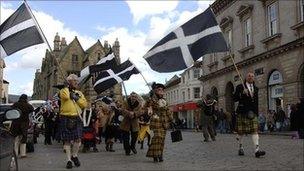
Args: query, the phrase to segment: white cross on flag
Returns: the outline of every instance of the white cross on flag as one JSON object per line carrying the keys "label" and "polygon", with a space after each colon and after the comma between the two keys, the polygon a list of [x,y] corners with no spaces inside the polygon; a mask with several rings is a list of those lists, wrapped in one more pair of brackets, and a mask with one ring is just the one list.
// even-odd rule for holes
{"label": "white cross on flag", "polygon": [[44,42],[42,36],[28,7],[24,2],[10,17],[1,24],[0,29],[0,56],[3,58],[12,54],[20,50],[28,47],[34,45],[39,44]]}
{"label": "white cross on flag", "polygon": [[101,72],[96,79],[96,81],[94,84],[94,90],[99,94],[104,91],[108,89],[116,84],[129,79],[133,74],[137,74],[140,73],[139,71],[131,61],[128,60],[118,66]]}
{"label": "white cross on flag", "polygon": [[190,67],[197,60],[201,57],[207,54],[218,52],[223,52],[228,51],[227,43],[225,41],[220,28],[217,23],[216,19],[210,7],[206,11],[200,14],[187,22],[170,33],[162,39],[147,52],[144,57],[152,69],[158,72],[172,72],[181,70]]}

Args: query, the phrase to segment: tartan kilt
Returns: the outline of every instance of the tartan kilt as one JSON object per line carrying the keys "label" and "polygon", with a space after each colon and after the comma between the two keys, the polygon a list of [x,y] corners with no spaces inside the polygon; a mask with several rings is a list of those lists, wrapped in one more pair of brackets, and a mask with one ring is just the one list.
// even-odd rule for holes
{"label": "tartan kilt", "polygon": [[159,157],[163,155],[164,146],[166,133],[166,130],[162,129],[157,129],[159,130],[154,131],[154,136],[152,138],[151,143],[147,152],[146,157]]}
{"label": "tartan kilt", "polygon": [[62,116],[61,115],[59,120],[60,122],[60,132],[61,140],[64,141],[70,141],[80,139],[82,138],[83,124],[83,123],[79,117],[78,117],[72,118],[77,120],[76,128],[71,130],[67,129],[67,126],[66,128],[68,118],[72,119],[70,117]]}
{"label": "tartan kilt", "polygon": [[238,134],[251,134],[256,132],[257,134],[258,130],[258,120],[256,115],[252,120],[248,119],[245,115],[238,115],[237,117],[236,126],[236,130]]}

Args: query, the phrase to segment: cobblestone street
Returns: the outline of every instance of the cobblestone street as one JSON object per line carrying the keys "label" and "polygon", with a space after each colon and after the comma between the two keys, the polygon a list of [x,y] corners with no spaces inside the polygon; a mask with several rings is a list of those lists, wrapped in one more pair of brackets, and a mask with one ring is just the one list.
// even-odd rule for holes
{"label": "cobblestone street", "polygon": [[[260,135],[260,143],[261,149],[266,151],[266,156],[263,158],[255,158],[253,154],[253,144],[250,136],[244,137],[245,156],[237,156],[237,145],[235,139],[235,135],[229,134],[218,134],[216,142],[202,142],[202,133],[183,132],[184,141],[177,143],[171,143],[169,133],[167,133],[165,152],[164,156],[165,162],[154,164],[151,159],[145,157],[147,146],[141,151],[138,144],[137,148],[138,154],[129,156],[124,155],[122,144],[116,143],[114,147],[116,152],[111,153],[105,151],[104,144],[98,145],[100,152],[96,153],[80,153],[79,157],[81,162],[82,166],[78,168],[73,167],[73,170],[303,170],[303,140],[293,140],[288,136],[264,135]],[[65,169],[66,161],[61,144],[54,143],[54,145],[48,146],[43,145],[41,138],[39,143],[35,145],[35,153],[29,153],[27,158],[23,159],[19,159],[19,170],[61,170]]]}

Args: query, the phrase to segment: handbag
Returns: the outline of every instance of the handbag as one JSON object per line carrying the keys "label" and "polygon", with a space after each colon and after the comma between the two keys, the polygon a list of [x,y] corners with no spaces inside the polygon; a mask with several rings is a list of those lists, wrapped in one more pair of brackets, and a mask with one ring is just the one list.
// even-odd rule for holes
{"label": "handbag", "polygon": [[250,110],[250,111],[247,112],[247,118],[251,120],[255,118],[255,116],[254,112]]}
{"label": "handbag", "polygon": [[171,138],[172,142],[179,142],[183,140],[181,131],[179,130],[173,130],[171,133]]}
{"label": "handbag", "polygon": [[75,119],[67,118],[66,123],[66,127],[69,131],[70,130],[76,129],[77,125],[77,119]]}

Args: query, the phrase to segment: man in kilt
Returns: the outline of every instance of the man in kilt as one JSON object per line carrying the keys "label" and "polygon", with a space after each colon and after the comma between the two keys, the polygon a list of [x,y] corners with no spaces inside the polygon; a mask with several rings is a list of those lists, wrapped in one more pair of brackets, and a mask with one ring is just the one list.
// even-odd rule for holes
{"label": "man in kilt", "polygon": [[152,157],[155,163],[156,162],[163,162],[163,153],[165,140],[166,132],[173,120],[173,116],[164,97],[164,92],[165,86],[161,84],[155,84],[155,82],[152,86],[153,91],[149,100],[151,105],[147,107],[148,113],[152,113],[152,115],[150,125],[150,129],[153,131],[152,136],[151,144],[150,145],[146,155],[148,157]]}
{"label": "man in kilt", "polygon": [[238,101],[237,114],[237,119],[236,130],[238,135],[237,139],[239,144],[239,149],[238,153],[240,156],[244,156],[244,151],[242,143],[243,135],[246,134],[250,134],[252,135],[252,139],[255,147],[255,157],[260,158],[258,157],[263,156],[265,155],[265,151],[263,151],[259,150],[259,146],[258,125],[258,118],[257,120],[258,112],[258,89],[255,85],[254,80],[254,74],[251,72],[249,72],[246,77],[246,82],[245,80],[244,85],[241,84],[236,87],[236,90],[234,94],[234,99],[237,103]]}
{"label": "man in kilt", "polygon": [[[80,162],[78,158],[78,153],[81,143],[83,124],[79,116],[83,109],[87,106],[87,102],[82,92],[77,90],[78,80],[78,76],[74,74],[67,76],[68,86],[60,90],[59,95],[61,101],[60,112],[60,129],[61,139],[64,143],[64,148],[66,153],[67,159],[67,163],[66,168],[71,170],[72,166],[72,160],[76,167],[80,167]],[[72,144],[72,149],[71,147]]]}

